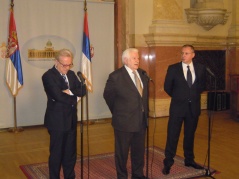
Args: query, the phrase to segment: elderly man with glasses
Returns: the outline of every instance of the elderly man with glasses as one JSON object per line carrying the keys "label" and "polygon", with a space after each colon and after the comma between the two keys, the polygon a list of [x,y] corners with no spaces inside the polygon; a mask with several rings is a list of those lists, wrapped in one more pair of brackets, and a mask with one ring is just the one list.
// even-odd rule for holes
{"label": "elderly man with glasses", "polygon": [[42,78],[43,84],[47,97],[47,106],[45,114],[44,123],[45,126],[48,130],[50,137],[50,148],[49,146],[50,154],[48,163],[49,165],[49,179],[60,179],[60,171],[61,167],[63,168],[64,178],[71,179],[75,178],[75,173],[74,169],[76,161],[76,144],[77,122],[77,103],[80,97],[84,96],[86,93],[86,88],[84,84],[80,82],[74,72],[70,70],[73,65],[73,55],[71,51],[67,49],[61,49],[56,55],[55,60],[55,64],[53,67],[43,74]]}

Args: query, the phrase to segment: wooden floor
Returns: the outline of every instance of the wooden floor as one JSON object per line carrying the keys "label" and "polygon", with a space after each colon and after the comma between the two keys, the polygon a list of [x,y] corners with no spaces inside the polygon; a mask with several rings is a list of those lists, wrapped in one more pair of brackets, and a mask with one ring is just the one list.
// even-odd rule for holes
{"label": "wooden floor", "polygon": [[[6,179],[24,179],[26,178],[18,166],[25,164],[30,164],[34,163],[47,162],[49,153],[48,151],[49,139],[47,131],[44,127],[39,126],[37,127],[26,127],[23,132],[17,133],[12,133],[2,130],[0,133],[0,177]],[[213,122],[212,129],[211,148],[210,167],[216,169],[221,173],[213,176],[218,179],[234,179],[239,178],[239,171],[238,167],[239,161],[239,123],[230,118],[229,110],[222,112],[214,112],[211,118]],[[84,155],[87,155],[88,150],[87,147],[87,140],[89,143],[89,151],[90,155],[113,152],[114,148],[113,130],[109,121],[100,120],[88,126],[88,135],[87,132],[87,126],[84,126]],[[196,157],[195,160],[199,163],[203,164],[209,160],[206,159],[208,148],[208,121],[209,119],[207,111],[202,111],[196,134],[195,145],[195,153]],[[164,149],[166,139],[167,117],[163,118],[150,119],[149,126],[149,144],[150,146],[154,145]],[[177,155],[183,156],[182,145],[182,133],[181,135],[178,147]],[[80,155],[80,127],[78,127],[78,155]],[[210,177],[202,177],[206,179]],[[87,136],[89,136],[88,141]]]}

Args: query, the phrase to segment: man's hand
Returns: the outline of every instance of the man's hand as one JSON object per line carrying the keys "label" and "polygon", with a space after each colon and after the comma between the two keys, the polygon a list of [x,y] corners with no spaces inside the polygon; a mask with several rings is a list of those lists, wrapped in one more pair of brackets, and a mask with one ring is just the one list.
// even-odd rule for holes
{"label": "man's hand", "polygon": [[67,93],[65,94],[71,95],[70,92],[70,90],[68,89],[61,91],[65,93]]}

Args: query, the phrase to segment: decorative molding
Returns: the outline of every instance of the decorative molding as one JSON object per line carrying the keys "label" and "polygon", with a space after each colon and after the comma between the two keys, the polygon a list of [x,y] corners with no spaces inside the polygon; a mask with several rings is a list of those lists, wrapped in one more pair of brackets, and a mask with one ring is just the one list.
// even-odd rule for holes
{"label": "decorative molding", "polygon": [[196,41],[196,37],[191,35],[185,35],[179,34],[181,35],[176,34],[172,34],[158,33],[149,33],[151,34],[146,34],[144,35],[146,43],[147,43],[149,47],[152,46],[173,46],[178,45],[182,46],[186,42],[191,43],[191,44]]}
{"label": "decorative molding", "polygon": [[203,27],[207,31],[211,29],[215,26],[219,24],[220,24],[224,25],[227,21],[230,14],[226,9],[217,9],[199,8],[201,9],[193,8],[184,9],[187,16],[187,19],[188,23],[194,23],[194,22]]}

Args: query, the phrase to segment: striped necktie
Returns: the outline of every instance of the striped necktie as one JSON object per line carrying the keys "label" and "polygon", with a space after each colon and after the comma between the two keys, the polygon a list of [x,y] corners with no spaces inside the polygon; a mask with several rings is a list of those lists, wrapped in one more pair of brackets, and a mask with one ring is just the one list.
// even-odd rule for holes
{"label": "striped necktie", "polygon": [[69,90],[69,83],[65,74],[62,74],[62,76]]}
{"label": "striped necktie", "polygon": [[142,86],[140,80],[137,75],[136,72],[137,71],[133,71],[134,76],[135,80],[135,84],[141,96],[142,96],[142,90],[143,92]]}

